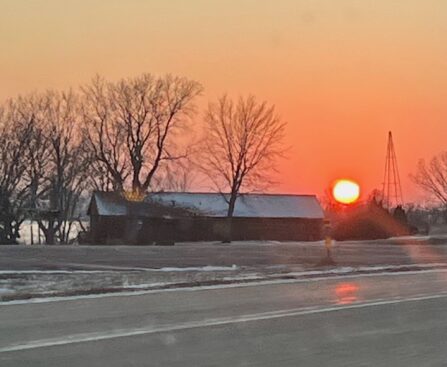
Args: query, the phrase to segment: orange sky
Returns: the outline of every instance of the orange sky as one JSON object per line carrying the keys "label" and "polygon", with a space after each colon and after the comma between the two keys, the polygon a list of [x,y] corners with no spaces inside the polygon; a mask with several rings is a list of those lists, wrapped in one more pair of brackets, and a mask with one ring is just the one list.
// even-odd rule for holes
{"label": "orange sky", "polygon": [[201,104],[225,92],[234,95],[252,93],[275,104],[282,117],[289,122],[287,144],[292,146],[288,160],[280,163],[281,185],[275,191],[320,194],[335,178],[346,176],[359,180],[365,192],[381,185],[384,165],[387,131],[394,132],[405,198],[412,200],[418,197],[417,190],[408,178],[419,158],[431,156],[447,147],[447,1],[443,0],[196,0],[39,0],[0,0],[0,99],[34,90],[75,86],[86,82],[97,72],[113,79],[145,72],[181,74],[200,81],[206,89]]}

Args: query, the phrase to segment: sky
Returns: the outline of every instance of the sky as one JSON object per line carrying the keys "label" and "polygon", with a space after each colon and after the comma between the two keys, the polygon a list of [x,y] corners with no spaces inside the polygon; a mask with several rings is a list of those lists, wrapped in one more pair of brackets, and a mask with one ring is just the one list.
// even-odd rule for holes
{"label": "sky", "polygon": [[359,181],[364,194],[382,185],[388,130],[393,132],[405,201],[424,200],[423,196],[409,178],[421,157],[427,159],[447,148],[447,1],[440,0],[138,0],[0,0],[0,101],[15,95],[52,88],[61,89],[86,84],[97,72],[112,80],[148,72],[156,74],[174,73],[202,82],[205,89],[198,105],[204,106],[225,92],[234,97],[250,94],[273,104],[283,120],[288,122],[286,144],[290,149],[285,160],[278,162],[278,185],[271,190],[276,192],[321,194],[336,178],[347,177]]}

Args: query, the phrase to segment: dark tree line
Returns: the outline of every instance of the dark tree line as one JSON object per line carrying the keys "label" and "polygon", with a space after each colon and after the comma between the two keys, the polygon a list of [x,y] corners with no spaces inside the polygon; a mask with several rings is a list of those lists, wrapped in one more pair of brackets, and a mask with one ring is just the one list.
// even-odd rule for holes
{"label": "dark tree line", "polygon": [[259,189],[269,182],[275,160],[281,155],[285,125],[276,115],[273,107],[264,102],[260,103],[253,97],[233,101],[225,95],[215,103],[210,103],[204,114],[201,140],[188,141],[186,132],[195,130],[197,118],[196,100],[202,94],[202,86],[193,80],[169,75],[162,77],[145,74],[136,77],[112,82],[98,76],[78,90],[50,91],[13,98],[0,105],[0,243],[16,243],[21,225],[27,218],[35,221],[44,235],[46,244],[67,243],[71,229],[79,217],[79,202],[94,190],[117,190],[131,200],[141,200],[148,192],[162,190],[188,190],[193,178],[199,174],[209,177],[217,190],[225,195],[229,205],[228,216],[232,217],[237,197],[241,191]]}
{"label": "dark tree line", "polygon": [[2,179],[0,184],[1,212],[1,222],[0,233],[2,242],[13,243],[18,239],[20,226],[27,217],[36,220],[45,237],[46,242],[51,244],[56,241],[67,242],[77,205],[81,195],[86,188],[86,178],[91,158],[79,130],[81,122],[78,96],[71,91],[64,93],[49,91],[48,92],[10,100],[4,105],[0,123],[1,135],[0,149],[2,157],[0,164],[2,168]]}

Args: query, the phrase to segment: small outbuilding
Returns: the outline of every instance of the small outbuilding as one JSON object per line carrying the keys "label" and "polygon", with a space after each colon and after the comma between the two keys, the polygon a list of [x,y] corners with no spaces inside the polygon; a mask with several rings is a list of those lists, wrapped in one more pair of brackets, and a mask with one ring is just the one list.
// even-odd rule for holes
{"label": "small outbuilding", "polygon": [[88,209],[91,225],[91,241],[95,244],[139,244],[168,243],[190,241],[255,240],[308,241],[321,239],[324,216],[322,209],[315,195],[242,194],[237,198],[234,214],[231,219],[227,217],[228,205],[224,194],[214,193],[196,193],[172,192],[150,193],[142,202],[132,202],[115,192],[94,192]]}

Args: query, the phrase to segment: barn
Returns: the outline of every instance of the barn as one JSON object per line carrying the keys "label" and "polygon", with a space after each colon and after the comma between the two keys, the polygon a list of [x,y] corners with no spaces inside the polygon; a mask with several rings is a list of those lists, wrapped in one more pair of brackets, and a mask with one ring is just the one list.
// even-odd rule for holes
{"label": "barn", "polygon": [[229,219],[226,215],[228,206],[225,195],[217,193],[198,193],[172,192],[150,193],[143,201],[137,202],[129,201],[119,194],[112,192],[95,192],[92,196],[88,211],[90,218],[91,242],[95,244],[134,244],[147,245],[157,243],[168,243],[190,241],[260,240],[295,241],[308,241],[321,239],[324,216],[322,209],[315,195],[245,194],[241,194],[237,200],[233,218]]}

